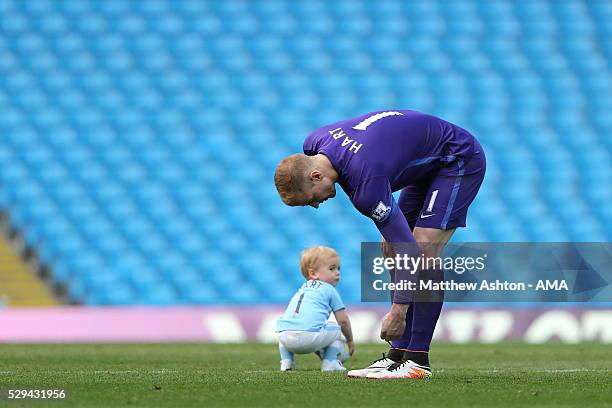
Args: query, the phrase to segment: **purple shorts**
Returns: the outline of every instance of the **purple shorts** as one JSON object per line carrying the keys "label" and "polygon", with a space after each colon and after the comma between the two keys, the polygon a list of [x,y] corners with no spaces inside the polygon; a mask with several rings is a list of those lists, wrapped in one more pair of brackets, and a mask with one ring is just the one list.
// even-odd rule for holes
{"label": "purple shorts", "polygon": [[431,178],[412,185],[407,186],[401,191],[398,203],[412,230],[416,227],[431,228],[447,230],[466,226],[466,221],[468,208],[476,196],[483,181],[486,169],[486,159],[482,147],[476,141],[475,152],[467,163],[455,162],[456,170],[452,176],[439,173]]}

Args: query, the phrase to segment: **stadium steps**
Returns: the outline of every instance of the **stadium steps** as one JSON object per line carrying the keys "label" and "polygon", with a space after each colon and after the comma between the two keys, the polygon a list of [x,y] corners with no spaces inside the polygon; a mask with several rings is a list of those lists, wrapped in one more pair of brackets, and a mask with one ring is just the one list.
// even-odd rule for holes
{"label": "stadium steps", "polygon": [[19,307],[37,307],[58,305],[58,303],[49,289],[42,280],[38,278],[22,258],[17,255],[5,237],[0,237],[0,306]]}

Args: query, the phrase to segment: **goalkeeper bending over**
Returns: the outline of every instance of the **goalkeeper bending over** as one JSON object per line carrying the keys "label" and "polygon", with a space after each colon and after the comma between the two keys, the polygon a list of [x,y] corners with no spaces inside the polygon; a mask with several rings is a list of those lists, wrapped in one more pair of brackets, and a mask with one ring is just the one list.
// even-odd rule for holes
{"label": "goalkeeper bending over", "polygon": [[[311,206],[317,209],[321,203],[335,196],[335,182],[340,185],[358,211],[373,220],[384,239],[383,250],[385,256],[395,254],[402,255],[399,243],[410,243],[426,257],[438,257],[457,227],[465,227],[468,208],[477,194],[484,177],[486,164],[484,151],[477,140],[465,129],[431,115],[409,110],[375,112],[334,123],[315,130],[306,139],[303,146],[304,154],[291,155],[280,162],[275,172],[275,184],[283,203],[292,206]],[[427,301],[418,301],[410,291],[395,291],[392,295],[392,307],[382,320],[380,338],[394,341],[386,356],[364,369],[349,371],[348,376],[378,379],[395,378],[426,378],[432,375],[428,354],[432,337],[442,306],[442,293],[436,293]],[[406,271],[398,270],[391,274],[395,283],[411,277],[401,276]],[[395,200],[392,193],[400,190],[399,200]],[[439,271],[420,271],[427,272],[439,277]]]}

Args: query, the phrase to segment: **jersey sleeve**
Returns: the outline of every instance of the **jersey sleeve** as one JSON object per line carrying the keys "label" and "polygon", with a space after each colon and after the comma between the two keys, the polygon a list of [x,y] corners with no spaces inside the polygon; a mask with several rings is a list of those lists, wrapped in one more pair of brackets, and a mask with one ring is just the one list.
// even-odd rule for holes
{"label": "jersey sleeve", "polygon": [[332,312],[336,312],[340,310],[345,308],[345,306],[338,292],[334,287],[330,285],[330,289],[329,293],[330,297],[330,305]]}
{"label": "jersey sleeve", "polygon": [[310,156],[316,155],[318,152],[317,139],[318,141],[316,132],[317,131],[310,133],[305,140],[303,144],[303,151],[305,155]]}
{"label": "jersey sleeve", "polygon": [[[372,219],[386,242],[391,243],[395,253],[400,256],[407,255],[411,257],[418,256],[420,252],[408,223],[392,194],[391,188],[386,177],[378,177],[366,181],[360,185],[355,194],[353,203],[360,212]],[[392,292],[393,303],[406,304],[413,301],[414,294],[409,290],[397,290]],[[395,283],[406,281],[414,281],[417,277],[406,270],[401,269],[394,272],[393,277]]]}
{"label": "jersey sleeve", "polygon": [[387,242],[415,242],[413,235],[408,224],[392,194],[391,188],[386,177],[381,176],[369,179],[361,183],[353,196],[353,204],[362,214],[372,219],[380,232]]}

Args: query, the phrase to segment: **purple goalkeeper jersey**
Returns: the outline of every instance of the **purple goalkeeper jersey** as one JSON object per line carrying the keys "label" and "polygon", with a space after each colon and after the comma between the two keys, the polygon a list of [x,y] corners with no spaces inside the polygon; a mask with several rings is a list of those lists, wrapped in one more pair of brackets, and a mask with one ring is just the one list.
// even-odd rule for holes
{"label": "purple goalkeeper jersey", "polygon": [[408,223],[391,193],[428,179],[437,174],[451,177],[461,175],[462,167],[474,154],[475,139],[470,133],[458,126],[431,115],[409,110],[374,112],[321,127],[312,132],[305,140],[303,150],[306,155],[324,154],[331,162],[339,176],[338,182],[357,210],[373,220],[387,242],[415,242]]}

